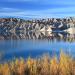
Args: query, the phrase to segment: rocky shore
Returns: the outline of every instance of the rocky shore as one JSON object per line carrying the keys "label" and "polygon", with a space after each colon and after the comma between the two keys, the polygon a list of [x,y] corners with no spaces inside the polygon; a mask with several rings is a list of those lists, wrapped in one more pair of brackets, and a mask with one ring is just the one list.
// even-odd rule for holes
{"label": "rocky shore", "polygon": [[[39,31],[42,30],[43,31],[44,30],[44,31],[46,31],[51,28],[51,30],[53,31],[53,28],[54,30],[64,30],[71,27],[75,27],[75,19],[71,17],[70,18],[62,18],[62,19],[61,18],[50,18],[50,19],[48,18],[48,19],[40,19],[40,20],[36,20],[36,19],[35,20],[24,20],[24,19],[20,19],[20,18],[2,18],[0,19],[0,31],[4,31],[7,32],[7,31],[12,31],[13,33],[14,31],[18,31],[18,30],[25,30],[25,31],[34,31],[34,30],[37,31],[37,30]],[[43,30],[42,29],[43,29]]]}
{"label": "rocky shore", "polygon": [[[5,38],[9,37],[13,37],[14,34],[17,38],[19,37],[24,38],[28,37],[26,38],[39,38],[50,37],[52,33],[57,32],[66,32],[70,34],[70,35],[75,34],[74,31],[75,33],[75,18],[71,17],[67,18],[54,18],[42,19],[36,20],[38,19],[32,20],[26,20],[18,18],[0,18],[0,37],[1,35],[0,39],[2,39],[4,37]],[[19,36],[16,36],[17,35]]]}

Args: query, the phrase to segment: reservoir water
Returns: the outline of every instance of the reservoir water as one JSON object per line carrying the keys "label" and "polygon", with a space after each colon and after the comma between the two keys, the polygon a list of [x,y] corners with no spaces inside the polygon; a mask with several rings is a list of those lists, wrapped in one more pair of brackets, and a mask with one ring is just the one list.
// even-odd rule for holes
{"label": "reservoir water", "polygon": [[[54,56],[55,55],[59,57],[61,50],[66,53],[70,55],[71,57],[75,58],[75,35],[73,34],[59,33],[55,33],[47,34],[46,32],[45,36],[43,32],[41,35],[39,33],[39,37],[36,33],[34,34],[33,32],[33,36],[31,32],[29,36],[29,32],[28,34],[24,35],[26,34],[20,34],[15,36],[14,34],[14,36],[10,35],[10,36],[5,35],[1,35],[0,37],[3,38],[4,38],[4,40],[0,40],[0,61],[4,61],[13,60],[15,58],[20,58],[20,57],[24,58],[28,58],[29,56],[33,58],[40,56],[47,53],[51,56]],[[10,39],[7,39],[8,38]]]}

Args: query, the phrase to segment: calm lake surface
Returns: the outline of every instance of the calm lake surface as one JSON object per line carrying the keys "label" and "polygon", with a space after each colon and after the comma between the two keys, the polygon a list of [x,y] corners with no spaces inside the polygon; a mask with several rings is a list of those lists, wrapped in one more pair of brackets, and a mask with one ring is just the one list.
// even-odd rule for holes
{"label": "calm lake surface", "polygon": [[[60,53],[61,50],[66,53],[73,57],[74,59],[75,57],[75,36],[74,34],[70,34],[62,33],[64,34],[60,33],[53,33],[49,35],[47,35],[41,34],[41,35],[37,37],[38,36],[34,36],[37,34],[35,34],[32,36],[31,32],[30,35],[26,34],[27,35],[23,34],[25,35],[25,40],[22,36],[23,39],[20,38],[22,37],[20,36],[17,37],[21,39],[11,39],[12,38],[11,34],[10,37],[6,35],[7,36],[2,35],[0,36],[1,38],[4,37],[4,40],[0,40],[0,61],[4,61],[13,60],[15,58],[19,58],[21,57],[26,58],[30,56],[30,57],[34,58],[42,55],[47,53],[51,55],[49,56],[53,56],[55,55],[59,57]],[[10,39],[6,39],[5,41],[5,38],[10,38]]]}

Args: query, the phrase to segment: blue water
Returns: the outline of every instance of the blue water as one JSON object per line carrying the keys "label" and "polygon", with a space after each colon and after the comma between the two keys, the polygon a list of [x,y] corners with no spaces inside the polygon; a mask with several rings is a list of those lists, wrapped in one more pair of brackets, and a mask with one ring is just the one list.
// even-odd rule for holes
{"label": "blue water", "polygon": [[59,41],[43,40],[3,40],[1,41],[0,42],[0,57],[1,55],[0,61],[6,61],[11,60],[15,58],[21,58],[19,57],[25,58],[29,57],[29,56],[33,58],[40,56],[44,54],[49,53],[51,57],[52,56],[55,56],[53,55],[59,56],[60,54],[61,48],[63,52],[67,53],[74,58],[75,58],[75,42],[71,42]]}

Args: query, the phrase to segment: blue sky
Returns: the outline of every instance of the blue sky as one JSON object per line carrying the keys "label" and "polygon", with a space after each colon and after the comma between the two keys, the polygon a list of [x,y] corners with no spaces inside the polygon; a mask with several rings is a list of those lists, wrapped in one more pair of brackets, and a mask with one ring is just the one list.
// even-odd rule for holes
{"label": "blue sky", "polygon": [[75,16],[75,0],[0,0],[0,17],[11,17],[9,16],[14,17],[14,16],[17,17],[21,17],[26,18],[24,17],[35,18],[42,18],[57,17],[64,17]]}

